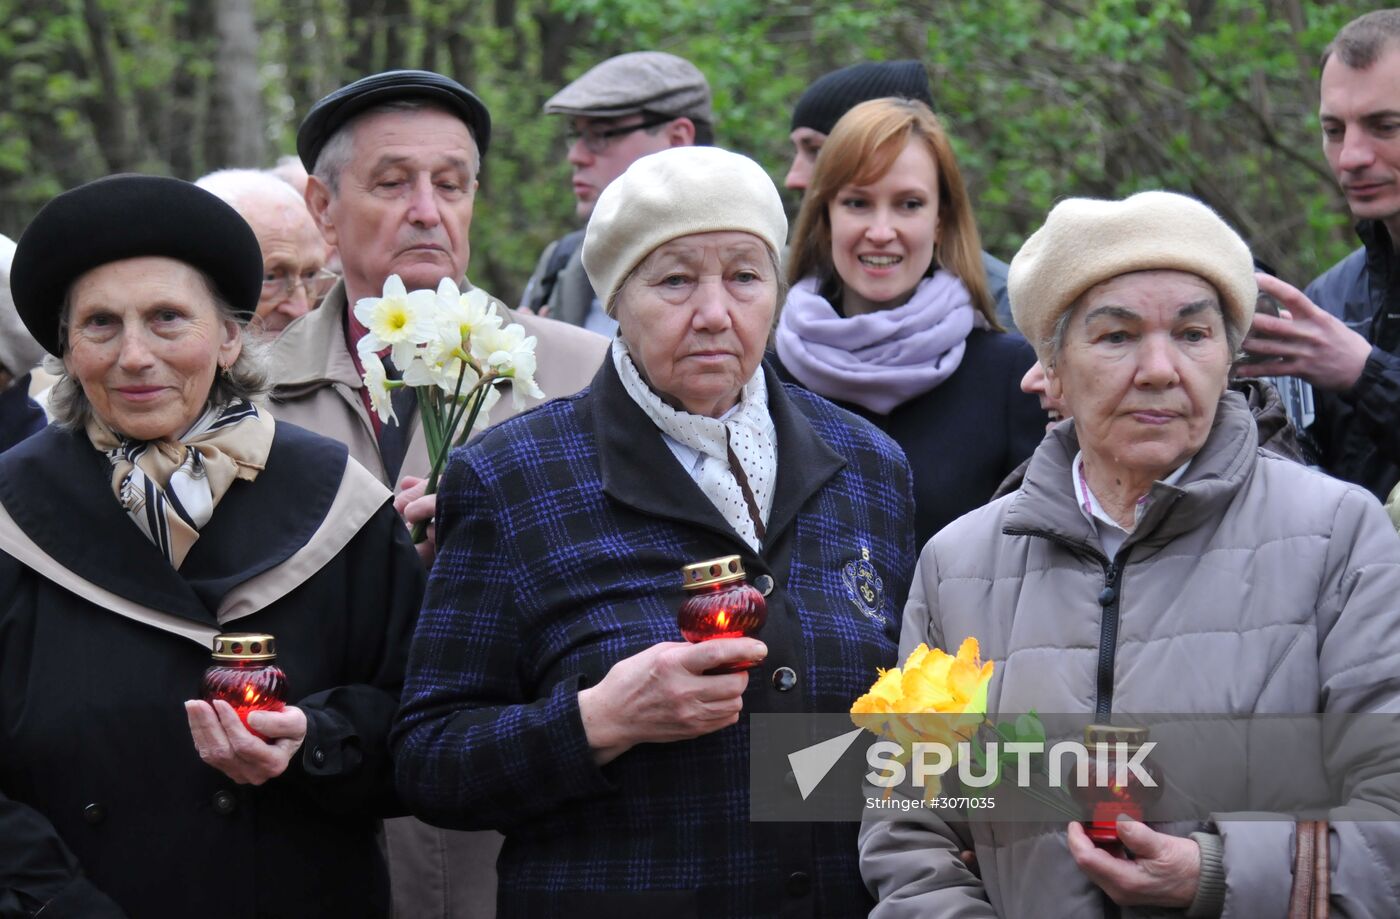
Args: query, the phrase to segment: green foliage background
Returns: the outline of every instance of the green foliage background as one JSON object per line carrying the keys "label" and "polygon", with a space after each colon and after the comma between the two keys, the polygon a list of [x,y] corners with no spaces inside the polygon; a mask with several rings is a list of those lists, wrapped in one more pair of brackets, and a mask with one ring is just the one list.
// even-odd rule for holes
{"label": "green foliage background", "polygon": [[[1345,209],[1321,155],[1316,115],[1317,56],[1339,26],[1370,8],[1361,4],[1275,0],[876,0],[825,3],[793,0],[248,0],[256,21],[256,70],[263,94],[261,123],[226,125],[217,97],[220,43],[228,40],[206,0],[0,0],[0,226],[13,238],[43,202],[62,189],[110,172],[136,170],[192,177],[227,165],[268,165],[291,150],[298,118],[318,96],[360,75],[389,67],[423,67],[451,74],[483,95],[496,123],[473,228],[473,281],[514,300],[544,244],[573,226],[562,120],[541,115],[541,103],[568,80],[606,56],[631,50],[662,49],[689,58],[707,74],[714,90],[719,144],[753,155],[780,183],[788,164],[790,107],[812,78],[858,60],[918,57],[929,67],[938,109],[948,125],[976,200],[986,248],[1008,259],[1058,198],[1074,195],[1118,196],[1156,186],[1193,193],[1220,210],[1287,279],[1303,283],[1354,246]],[[220,130],[242,132],[260,154],[235,153]]]}

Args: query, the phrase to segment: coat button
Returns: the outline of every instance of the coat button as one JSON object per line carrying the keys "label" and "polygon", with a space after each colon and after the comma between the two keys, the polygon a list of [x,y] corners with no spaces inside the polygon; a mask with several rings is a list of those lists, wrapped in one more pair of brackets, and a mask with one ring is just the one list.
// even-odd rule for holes
{"label": "coat button", "polygon": [[99,803],[91,803],[84,807],[82,811],[83,818],[89,825],[95,825],[101,822],[105,819],[105,807]]}
{"label": "coat button", "polygon": [[782,692],[787,692],[793,689],[797,683],[797,676],[794,670],[789,667],[784,666],[776,669],[772,675],[772,684],[777,691]]}
{"label": "coat button", "polygon": [[326,755],[323,749],[318,747],[313,750],[312,755],[313,763],[317,766],[324,766],[326,759]]}
{"label": "coat button", "polygon": [[216,813],[226,816],[231,814],[237,809],[237,800],[234,794],[226,790],[222,790],[215,793],[212,799],[213,807]]}
{"label": "coat button", "polygon": [[790,874],[787,879],[785,885],[788,894],[793,897],[801,897],[806,895],[810,892],[811,886],[811,879],[808,873],[801,871],[797,871]]}
{"label": "coat button", "polygon": [[754,586],[759,590],[762,595],[766,597],[770,595],[774,587],[774,581],[772,577],[767,574],[760,574],[754,580]]}

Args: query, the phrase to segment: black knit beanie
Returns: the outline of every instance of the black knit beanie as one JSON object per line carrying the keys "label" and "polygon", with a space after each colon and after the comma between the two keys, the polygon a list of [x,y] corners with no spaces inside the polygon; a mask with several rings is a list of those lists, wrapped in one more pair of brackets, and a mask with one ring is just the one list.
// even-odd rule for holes
{"label": "black knit beanie", "polygon": [[932,109],[933,103],[926,69],[921,61],[911,59],[886,62],[866,62],[853,65],[822,76],[803,93],[793,112],[791,130],[806,127],[824,134],[829,134],[839,119],[854,106],[868,100],[889,97],[900,97],[922,101]]}

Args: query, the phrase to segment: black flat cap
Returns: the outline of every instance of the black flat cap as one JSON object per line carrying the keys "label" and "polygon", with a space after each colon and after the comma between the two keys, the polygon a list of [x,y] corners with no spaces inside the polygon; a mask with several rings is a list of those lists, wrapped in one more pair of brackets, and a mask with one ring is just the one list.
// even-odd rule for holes
{"label": "black flat cap", "polygon": [[114,261],[147,256],[163,256],[187,263],[207,275],[234,312],[251,318],[259,302],[263,272],[262,256],[254,231],[230,205],[190,183],[167,177],[125,174],[98,179],[56,196],[45,205],[25,229],[18,242],[11,267],[10,286],[18,315],[34,338],[51,354],[61,355],[59,327],[64,300],[72,283],[91,269]]}
{"label": "black flat cap", "polygon": [[485,156],[489,143],[491,127],[489,111],[476,95],[456,81],[436,73],[418,70],[395,70],[364,77],[325,96],[312,107],[297,131],[297,153],[308,172],[314,172],[316,159],[329,138],[352,117],[374,106],[399,100],[422,99],[436,102],[461,117],[471,132],[481,157]]}

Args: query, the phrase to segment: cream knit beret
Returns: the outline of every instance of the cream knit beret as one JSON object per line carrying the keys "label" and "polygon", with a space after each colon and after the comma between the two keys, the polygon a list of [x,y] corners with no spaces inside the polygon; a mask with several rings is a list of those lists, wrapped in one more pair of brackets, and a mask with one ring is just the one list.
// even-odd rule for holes
{"label": "cream knit beret", "polygon": [[1051,356],[1044,352],[1058,319],[1087,289],[1119,275],[1136,271],[1172,269],[1194,274],[1211,283],[1220,295],[1225,316],[1243,331],[1251,324],[1258,292],[1249,247],[1213,210],[1192,197],[1161,191],[1148,191],[1120,201],[1079,198],[1064,199],[1051,210],[1043,226],[1026,241],[1009,265],[1008,292],[1014,321],[1045,362]]}
{"label": "cream knit beret", "polygon": [[596,294],[610,312],[613,296],[631,271],[658,247],[681,236],[717,231],[743,231],[759,237],[774,255],[781,253],[788,228],[782,201],[772,180],[756,162],[742,155],[709,146],[673,147],[638,159],[600,194],[588,224],[582,251],[583,264]]}

